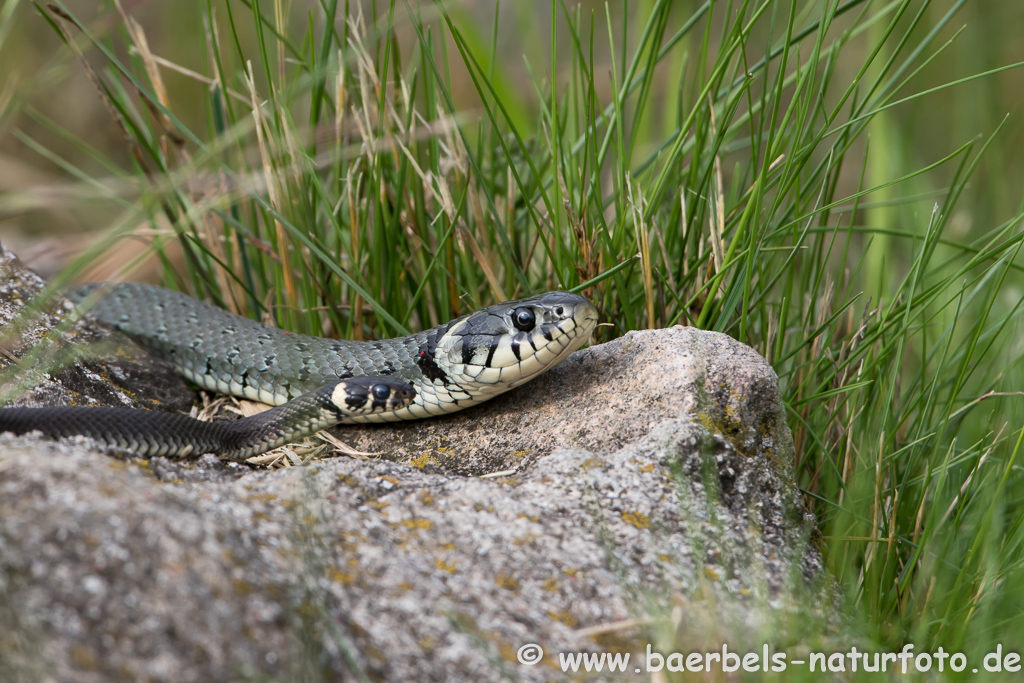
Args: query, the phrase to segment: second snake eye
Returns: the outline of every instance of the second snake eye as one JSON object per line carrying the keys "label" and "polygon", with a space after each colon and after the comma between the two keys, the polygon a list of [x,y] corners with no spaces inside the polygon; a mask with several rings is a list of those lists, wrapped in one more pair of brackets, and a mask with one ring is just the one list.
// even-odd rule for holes
{"label": "second snake eye", "polygon": [[529,332],[535,327],[536,323],[535,315],[532,309],[528,307],[519,307],[514,310],[512,314],[512,320],[515,327],[519,330],[525,332]]}
{"label": "second snake eye", "polygon": [[388,387],[382,384],[375,384],[372,388],[372,392],[375,399],[382,401],[387,399],[390,395],[391,391]]}

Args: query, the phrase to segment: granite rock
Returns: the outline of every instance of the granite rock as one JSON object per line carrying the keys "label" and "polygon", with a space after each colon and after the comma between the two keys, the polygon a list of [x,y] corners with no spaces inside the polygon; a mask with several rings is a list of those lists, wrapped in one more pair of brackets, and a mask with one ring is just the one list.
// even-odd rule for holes
{"label": "granite rock", "polygon": [[19,380],[27,378],[28,384],[15,393],[9,405],[40,406],[72,405],[95,406],[105,405],[187,412],[196,396],[168,364],[152,359],[132,341],[87,319],[70,326],[63,323],[73,307],[69,301],[56,296],[49,306],[30,315],[25,315],[33,299],[43,291],[46,283],[0,244],[0,398],[3,394],[5,378],[12,379],[5,371],[20,362]]}

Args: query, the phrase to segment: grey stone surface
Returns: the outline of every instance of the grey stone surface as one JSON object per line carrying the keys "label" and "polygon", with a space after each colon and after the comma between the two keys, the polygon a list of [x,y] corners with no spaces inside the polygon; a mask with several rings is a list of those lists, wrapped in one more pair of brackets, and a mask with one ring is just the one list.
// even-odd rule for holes
{"label": "grey stone surface", "polygon": [[337,436],[358,450],[377,453],[383,457],[462,474],[477,475],[523,467],[536,458],[566,447],[609,453],[642,436],[667,419],[691,417],[725,438],[738,453],[770,457],[775,471],[791,479],[792,441],[779,398],[775,373],[759,353],[725,335],[678,326],[667,330],[630,332],[616,340],[575,353],[557,367],[528,384],[480,406],[442,419],[396,424],[383,431],[375,425],[338,427]]}
{"label": "grey stone surface", "polygon": [[[39,360],[30,364],[33,384],[14,398],[10,405],[105,405],[180,411],[188,411],[196,396],[170,366],[150,358],[130,340],[85,320],[56,335],[56,341]],[[21,359],[50,334],[59,329],[63,319],[71,310],[71,302],[58,298],[52,306],[26,321],[21,321],[21,315],[31,300],[45,288],[45,281],[21,264],[17,257],[0,244],[0,373]]]}
{"label": "grey stone surface", "polygon": [[[328,459],[300,468],[257,472],[215,461],[126,463],[90,452],[88,445],[0,437],[0,606],[0,664],[28,681],[43,673],[58,681],[118,681],[355,680],[359,668],[372,680],[430,681],[565,680],[555,665],[558,652],[643,649],[644,631],[614,628],[597,637],[592,629],[627,620],[674,616],[677,629],[696,604],[715,617],[717,633],[752,629],[795,604],[794,589],[820,570],[820,558],[806,542],[813,520],[804,516],[791,478],[792,444],[772,370],[755,352],[723,335],[677,328],[637,333],[576,353],[560,368],[487,406],[429,422],[341,430],[352,445],[382,452],[383,460]],[[542,645],[548,655],[537,667],[518,664],[515,652],[528,642]],[[507,471],[515,474],[485,478],[465,475]]]}

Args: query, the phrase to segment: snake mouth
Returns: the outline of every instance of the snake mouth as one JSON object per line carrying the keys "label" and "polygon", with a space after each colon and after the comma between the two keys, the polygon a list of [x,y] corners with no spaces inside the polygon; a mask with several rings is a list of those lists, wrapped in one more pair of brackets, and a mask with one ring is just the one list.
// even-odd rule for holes
{"label": "snake mouth", "polygon": [[599,319],[599,315],[595,306],[588,301],[579,305],[577,313],[580,317],[580,325],[586,332],[588,342],[596,327]]}
{"label": "snake mouth", "polygon": [[520,386],[559,364],[574,352],[590,341],[598,320],[598,313],[595,307],[587,300],[581,298],[573,304],[572,312],[556,325],[561,333],[550,340],[534,354],[533,360],[537,360],[529,371],[524,367],[526,358],[520,364],[520,369],[524,370],[521,376],[508,382],[505,386],[510,389]]}

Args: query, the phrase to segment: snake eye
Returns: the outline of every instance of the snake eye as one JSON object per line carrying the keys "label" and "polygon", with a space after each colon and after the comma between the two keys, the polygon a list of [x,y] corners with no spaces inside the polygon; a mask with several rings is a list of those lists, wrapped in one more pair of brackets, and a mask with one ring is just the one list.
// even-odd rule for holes
{"label": "snake eye", "polygon": [[554,311],[555,315],[561,317],[563,314],[563,306],[559,306],[554,309]]}
{"label": "snake eye", "polygon": [[375,384],[372,388],[372,392],[375,399],[382,401],[387,399],[390,395],[391,391],[388,387],[382,384]]}
{"label": "snake eye", "polygon": [[512,318],[514,326],[519,330],[525,332],[529,332],[535,327],[536,323],[535,315],[532,309],[527,307],[519,307],[513,311]]}

